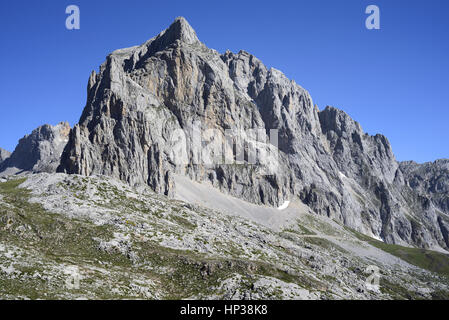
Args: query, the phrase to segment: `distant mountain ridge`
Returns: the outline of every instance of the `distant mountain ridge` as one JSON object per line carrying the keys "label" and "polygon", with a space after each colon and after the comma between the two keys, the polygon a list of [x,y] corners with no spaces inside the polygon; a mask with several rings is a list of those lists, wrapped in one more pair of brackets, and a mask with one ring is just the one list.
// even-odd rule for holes
{"label": "distant mountain ridge", "polygon": [[23,171],[42,172],[55,172],[59,164],[61,155],[64,148],[68,141],[68,137],[71,129],[67,122],[62,122],[55,126],[44,125],[34,130],[31,134],[27,135],[20,140],[13,153],[8,156],[2,163],[0,160],[0,175],[4,172],[11,174]]}

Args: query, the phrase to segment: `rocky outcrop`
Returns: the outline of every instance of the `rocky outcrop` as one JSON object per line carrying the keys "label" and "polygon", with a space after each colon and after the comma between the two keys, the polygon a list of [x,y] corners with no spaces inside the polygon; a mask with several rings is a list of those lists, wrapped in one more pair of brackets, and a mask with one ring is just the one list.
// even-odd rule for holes
{"label": "rocky outcrop", "polygon": [[369,186],[369,181],[366,181],[367,175],[372,175],[387,183],[391,184],[394,180],[398,167],[396,160],[389,142],[385,136],[379,134],[372,136],[364,133],[359,123],[350,118],[345,112],[335,108],[329,107],[319,113],[320,122],[323,134],[326,136],[332,156],[338,167],[341,172],[348,177],[353,178],[366,187]]}
{"label": "rocky outcrop", "polygon": [[[174,173],[184,175],[198,181],[208,181],[221,191],[253,203],[278,206],[286,201],[301,200],[318,214],[333,218],[354,229],[388,242],[447,248],[447,227],[433,208],[433,201],[437,201],[443,215],[449,213],[443,199],[430,198],[428,203],[409,182],[408,172],[397,163],[387,138],[381,135],[370,136],[362,131],[361,126],[341,110],[331,107],[319,112],[308,92],[275,68],[268,69],[254,56],[244,51],[235,54],[228,51],[222,54],[205,46],[185,19],[178,17],[169,28],[140,46],[113,51],[97,73],[92,71],[88,84],[88,100],[79,122],[72,130],[58,170],[66,173],[87,175],[100,174],[114,177],[133,185],[148,184],[157,192],[171,195],[176,187],[173,178]],[[432,188],[422,184],[423,189]]]}
{"label": "rocky outcrop", "polygon": [[404,162],[400,163],[400,167],[403,174],[406,185],[420,194],[429,196],[433,204],[440,210],[447,213],[449,212],[449,159],[442,159],[434,162],[430,162],[422,164],[418,164],[412,161]]}
{"label": "rocky outcrop", "polygon": [[400,162],[400,168],[404,179],[403,194],[414,195],[413,201],[409,201],[414,208],[416,212],[420,212],[423,214],[416,216],[417,223],[424,223],[434,230],[441,242],[440,233],[447,248],[449,247],[449,159],[442,159],[434,162],[430,162],[422,164],[418,164],[412,161]]}
{"label": "rocky outcrop", "polygon": [[0,164],[8,158],[10,157],[11,153],[8,151],[1,148],[0,149]]}
{"label": "rocky outcrop", "polygon": [[63,150],[68,141],[70,130],[69,123],[63,122],[55,126],[48,125],[44,125],[36,129],[30,134],[21,139],[14,151],[5,161],[0,164],[0,173],[15,173],[24,171],[39,172],[55,172],[60,162],[60,158]]}

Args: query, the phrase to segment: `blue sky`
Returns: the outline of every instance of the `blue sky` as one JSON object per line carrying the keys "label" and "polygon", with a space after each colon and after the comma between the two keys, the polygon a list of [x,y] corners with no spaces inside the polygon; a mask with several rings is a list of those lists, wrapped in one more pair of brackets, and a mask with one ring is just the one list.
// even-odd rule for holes
{"label": "blue sky", "polygon": [[[116,49],[140,44],[162,31],[178,16],[185,16],[204,43],[220,52],[245,50],[257,56],[268,66],[277,68],[308,90],[321,110],[328,104],[343,109],[362,125],[369,134],[381,133],[388,136],[398,160],[432,161],[439,158],[449,158],[449,0],[412,1],[398,0],[365,0],[225,1],[155,1],[55,0],[25,1],[18,0],[0,2],[0,91],[0,147],[12,151],[20,138],[44,123],[55,124],[66,119],[73,126],[78,120],[85,105],[87,80],[91,71],[98,68],[108,54]],[[381,14],[381,30],[366,30],[365,25],[365,8],[372,3],[379,6]],[[65,8],[71,4],[79,5],[81,13],[81,29],[69,31],[65,27]]]}

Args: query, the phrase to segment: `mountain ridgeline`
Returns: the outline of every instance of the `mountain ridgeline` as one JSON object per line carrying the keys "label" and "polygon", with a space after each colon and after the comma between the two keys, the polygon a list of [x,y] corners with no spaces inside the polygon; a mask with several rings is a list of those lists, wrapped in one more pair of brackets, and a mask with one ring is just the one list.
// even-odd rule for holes
{"label": "mountain ridgeline", "polygon": [[[70,132],[57,171],[72,174],[110,176],[134,186],[146,184],[158,193],[172,196],[176,190],[175,175],[186,176],[198,182],[207,182],[222,192],[255,204],[279,206],[288,201],[301,201],[319,215],[327,216],[355,230],[390,243],[449,250],[449,159],[420,165],[412,162],[398,162],[386,137],[379,135],[371,136],[363,132],[361,126],[344,112],[333,107],[327,107],[321,111],[314,104],[308,92],[275,68],[268,69],[254,56],[244,51],[219,53],[200,42],[195,32],[184,18],[177,18],[169,28],[140,46],[114,51],[101,66],[98,74],[93,71],[89,79],[87,103],[79,121]],[[278,153],[274,160],[269,155],[250,164],[246,150],[243,161],[230,164],[218,161],[198,162],[198,152],[192,147],[197,123],[201,123],[202,139],[209,143],[224,141],[232,151],[235,145],[250,146],[258,152],[273,150],[268,138],[270,130],[277,130]],[[259,169],[273,160],[276,166],[273,173],[262,173]],[[239,133],[232,142],[225,138],[228,130]],[[253,129],[266,134],[262,139],[256,139],[250,133]],[[185,131],[184,140],[174,139],[173,132]],[[184,148],[182,162],[178,150],[180,146]],[[207,135],[207,129],[214,129],[213,134]],[[0,167],[6,169],[5,161]]]}

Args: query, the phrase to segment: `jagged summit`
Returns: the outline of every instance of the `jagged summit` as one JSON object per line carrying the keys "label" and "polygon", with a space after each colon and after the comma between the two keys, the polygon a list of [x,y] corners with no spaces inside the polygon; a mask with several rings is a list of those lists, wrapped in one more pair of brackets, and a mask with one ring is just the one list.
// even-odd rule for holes
{"label": "jagged summit", "polygon": [[152,39],[146,43],[150,43],[153,48],[157,48],[158,51],[164,49],[178,41],[182,43],[189,44],[194,44],[200,42],[197,36],[195,31],[187,21],[184,17],[177,17],[174,21],[166,30],[162,31],[159,35]]}
{"label": "jagged summit", "polygon": [[[109,70],[114,69],[110,62],[113,60],[123,65],[125,71],[129,72],[144,67],[148,60],[156,54],[162,52],[179,47],[183,47],[185,51],[186,47],[198,45],[202,48],[207,48],[204,44],[200,42],[194,30],[184,17],[177,17],[169,27],[161,32],[156,36],[137,46],[115,50],[107,57],[107,61],[100,67]],[[94,78],[89,80],[89,89],[93,84]],[[96,76],[95,71],[92,76]]]}
{"label": "jagged summit", "polygon": [[165,36],[170,39],[174,41],[179,40],[187,43],[192,44],[199,41],[195,31],[187,21],[184,17],[177,17],[171,25],[165,32]]}

